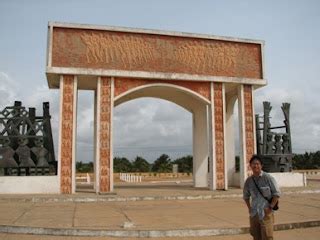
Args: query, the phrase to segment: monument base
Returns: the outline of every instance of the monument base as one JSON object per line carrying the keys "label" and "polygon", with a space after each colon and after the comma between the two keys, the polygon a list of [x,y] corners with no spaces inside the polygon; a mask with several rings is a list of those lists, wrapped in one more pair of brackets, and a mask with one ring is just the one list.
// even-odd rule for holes
{"label": "monument base", "polygon": [[276,173],[270,173],[275,179],[281,188],[282,187],[303,187],[307,186],[306,174],[302,173],[284,172],[280,172]]}
{"label": "monument base", "polygon": [[58,176],[0,176],[0,194],[49,194],[60,193],[59,179]]}
{"label": "monument base", "polygon": [[[282,172],[277,172],[279,173],[268,173],[273,176],[277,182],[280,188],[281,187],[303,187],[307,186],[306,174],[304,173],[283,172]],[[235,187],[240,187],[240,178],[239,173],[234,173],[233,175],[232,182],[228,184]]]}

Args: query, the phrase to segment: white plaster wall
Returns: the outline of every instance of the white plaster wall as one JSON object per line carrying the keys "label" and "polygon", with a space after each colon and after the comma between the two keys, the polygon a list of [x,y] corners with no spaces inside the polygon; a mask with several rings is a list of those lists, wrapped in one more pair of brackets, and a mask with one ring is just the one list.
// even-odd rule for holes
{"label": "white plaster wall", "polygon": [[0,194],[28,194],[51,193],[60,193],[59,178],[58,176],[16,176],[18,177],[12,176],[5,176],[0,178]]}
{"label": "white plaster wall", "polygon": [[[302,173],[284,172],[286,173],[268,173],[274,177],[280,188],[281,187],[303,187],[307,185],[306,182],[306,175]],[[240,187],[239,182],[240,184],[240,176],[239,172],[235,173],[234,172],[233,177],[232,186],[239,187]]]}
{"label": "white plaster wall", "polygon": [[240,156],[240,173],[239,180],[241,188],[243,188],[245,181],[247,177],[247,172],[246,153],[246,148],[245,129],[245,121],[244,110],[245,112],[244,105],[244,92],[243,85],[239,85],[238,88],[238,107],[239,127],[239,136]]}
{"label": "white plaster wall", "polygon": [[305,174],[301,173],[298,173],[286,172],[284,173],[270,173],[275,179],[281,188],[282,187],[301,187],[306,186],[306,178]]}
{"label": "white plaster wall", "polygon": [[208,185],[210,190],[216,190],[216,164],[215,145],[213,144],[215,141],[215,128],[213,127],[214,123],[214,111],[212,111],[212,108],[214,108],[213,93],[213,85],[211,82],[211,100],[212,104],[211,105],[207,107],[208,117],[207,116],[208,122],[208,127],[209,133],[208,131],[209,157],[209,164],[208,181]]}
{"label": "white plaster wall", "polygon": [[231,178],[232,177],[230,182],[230,186],[236,187],[240,187],[240,173],[238,172],[233,172],[235,173],[231,174]]}
{"label": "white plaster wall", "polygon": [[208,159],[209,155],[208,142],[208,138],[207,134],[208,132],[207,125],[208,127],[207,120],[207,110],[206,106],[201,105],[198,109],[193,115],[193,159],[194,157],[193,164],[193,173],[194,187],[208,187]]}
{"label": "white plaster wall", "polygon": [[227,96],[226,99],[226,138],[225,142],[226,152],[227,170],[228,182],[228,186],[232,186],[233,184],[233,175],[235,172],[235,140],[234,119],[234,107],[237,96],[233,96],[231,97]]}
{"label": "white plaster wall", "polygon": [[235,152],[234,125],[234,118],[233,114],[228,114],[227,112],[226,125],[226,150],[227,172],[228,180],[228,184],[229,186],[232,181],[232,174],[235,173]]}

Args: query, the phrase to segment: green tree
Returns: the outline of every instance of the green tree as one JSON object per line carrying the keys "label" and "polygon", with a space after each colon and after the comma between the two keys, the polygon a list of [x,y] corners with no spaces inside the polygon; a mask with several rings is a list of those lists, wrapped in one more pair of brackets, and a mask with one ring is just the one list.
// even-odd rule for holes
{"label": "green tree", "polygon": [[306,152],[303,154],[295,154],[292,160],[293,168],[294,169],[320,169],[320,151],[316,151],[318,152],[309,152],[311,153]]}
{"label": "green tree", "polygon": [[314,169],[320,169],[320,151],[316,151],[318,152],[314,153],[313,157],[312,166]]}
{"label": "green tree", "polygon": [[138,155],[132,163],[132,171],[135,172],[149,172],[150,170],[150,164],[143,158],[139,156]]}
{"label": "green tree", "polygon": [[187,155],[189,156],[186,156],[179,158],[174,161],[173,160],[173,164],[178,164],[178,172],[191,173],[193,170],[193,157],[191,155]]}
{"label": "green tree", "polygon": [[171,160],[169,156],[165,154],[163,154],[153,163],[152,167],[152,171],[155,172],[172,172],[172,164]]}
{"label": "green tree", "polygon": [[132,163],[126,158],[122,157],[122,158],[117,157],[115,158],[114,159],[114,172],[118,173],[119,172],[131,172],[132,170]]}
{"label": "green tree", "polygon": [[85,163],[84,163],[80,161],[81,162],[76,162],[76,171],[80,173],[90,173],[94,171],[93,168],[93,162]]}
{"label": "green tree", "polygon": [[82,170],[83,164],[81,160],[80,162],[76,162],[76,171],[79,172],[80,170],[81,168]]}

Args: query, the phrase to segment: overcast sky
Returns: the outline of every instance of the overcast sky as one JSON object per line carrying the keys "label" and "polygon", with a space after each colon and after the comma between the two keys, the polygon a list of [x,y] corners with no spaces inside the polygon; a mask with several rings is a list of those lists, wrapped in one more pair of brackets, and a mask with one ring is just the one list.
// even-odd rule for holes
{"label": "overcast sky", "polygon": [[[48,89],[45,73],[45,65],[48,21],[54,21],[168,30],[265,40],[266,77],[269,85],[255,92],[255,111],[262,114],[262,101],[270,101],[273,107],[271,115],[273,126],[282,124],[281,102],[291,102],[291,122],[293,146],[294,152],[315,151],[320,149],[320,109],[319,105],[320,81],[320,1],[292,1],[270,1],[240,1],[168,0],[102,1],[60,0],[49,1],[35,0],[24,1],[10,0],[0,0],[0,109],[13,104],[14,100],[21,100],[26,107],[38,107],[38,114],[42,114],[42,101],[49,101],[51,105],[52,122],[56,151],[57,147],[58,111],[59,91]],[[140,155],[153,162],[161,153],[166,153],[173,158],[192,153],[192,117],[190,113],[172,103],[157,99],[138,99],[119,106],[115,109],[114,121],[115,155],[133,159],[136,155]],[[93,93],[82,90],[79,94],[78,128],[78,161],[92,161],[93,149]]]}

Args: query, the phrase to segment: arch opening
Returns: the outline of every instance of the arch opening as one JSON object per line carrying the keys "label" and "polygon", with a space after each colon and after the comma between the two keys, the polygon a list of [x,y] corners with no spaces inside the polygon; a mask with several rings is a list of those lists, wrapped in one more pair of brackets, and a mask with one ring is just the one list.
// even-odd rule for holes
{"label": "arch opening", "polygon": [[[203,97],[196,93],[184,88],[170,84],[152,84],[136,88],[114,98],[114,108],[120,105],[135,99],[149,98],[166,100],[179,106],[187,111],[191,114],[190,118],[192,127],[192,140],[193,170],[193,183],[194,187],[208,187],[208,159],[209,155],[208,130],[208,107],[210,102]],[[116,114],[115,117],[115,125],[116,121]]]}
{"label": "arch opening", "polygon": [[75,179],[72,180],[75,182],[75,192],[93,192],[95,188],[94,180],[95,172],[96,172],[95,165],[95,140],[94,142],[95,135],[94,131],[95,111],[95,94],[93,90],[88,90],[78,89],[77,94],[77,102],[78,104],[76,120],[76,137],[75,164],[74,168],[75,174]]}

